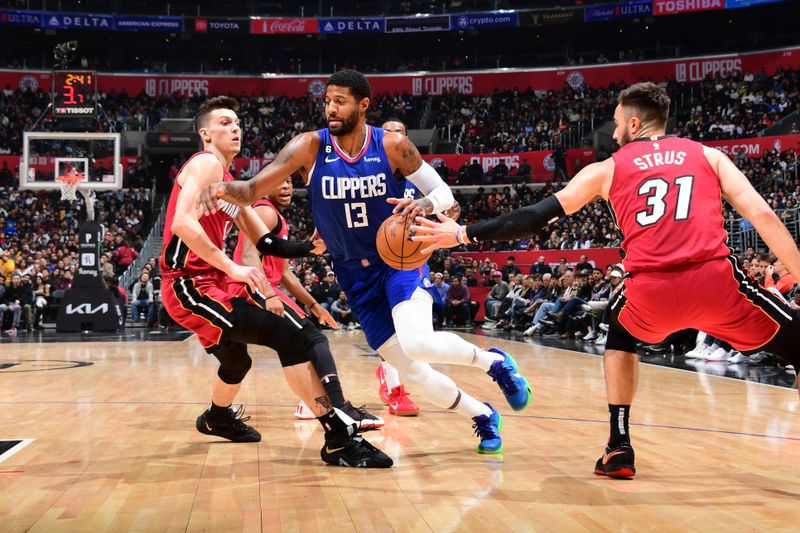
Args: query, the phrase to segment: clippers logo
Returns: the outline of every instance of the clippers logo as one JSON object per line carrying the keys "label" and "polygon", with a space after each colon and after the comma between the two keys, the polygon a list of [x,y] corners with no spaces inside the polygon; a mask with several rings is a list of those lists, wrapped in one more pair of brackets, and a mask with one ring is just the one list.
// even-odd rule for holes
{"label": "clippers logo", "polygon": [[568,74],[566,81],[568,85],[572,88],[577,90],[581,88],[584,84],[584,77],[580,71],[573,71]]}
{"label": "clippers logo", "polygon": [[66,314],[70,315],[74,314],[85,315],[104,314],[109,312],[109,307],[107,303],[100,304],[94,308],[89,302],[75,306],[69,303],[66,307]]}
{"label": "clippers logo", "polygon": [[320,98],[325,94],[326,88],[326,84],[322,80],[316,79],[311,82],[308,89],[311,94],[316,97]]}
{"label": "clippers logo", "polygon": [[19,88],[23,91],[37,92],[39,84],[37,78],[31,75],[25,75],[20,78],[18,84]]}
{"label": "clippers logo", "polygon": [[543,164],[546,170],[550,171],[554,171],[556,167],[554,159],[552,155],[553,154],[549,154],[543,159]]}

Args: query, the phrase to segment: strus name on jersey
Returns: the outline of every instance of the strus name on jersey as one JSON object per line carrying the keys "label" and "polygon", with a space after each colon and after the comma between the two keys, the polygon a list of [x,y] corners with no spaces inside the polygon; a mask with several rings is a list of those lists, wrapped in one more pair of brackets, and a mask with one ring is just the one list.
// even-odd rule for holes
{"label": "strus name on jersey", "polygon": [[655,167],[667,165],[683,165],[687,153],[680,151],[668,150],[663,152],[656,152],[642,155],[641,157],[634,158],[633,162],[639,169],[644,170]]}
{"label": "strus name on jersey", "polygon": [[332,200],[343,199],[382,197],[387,193],[386,176],[383,172],[376,175],[372,175],[359,177],[343,177],[321,176],[321,189],[323,198]]}
{"label": "strus name on jersey", "polygon": [[218,210],[223,212],[228,215],[231,219],[235,219],[238,215],[240,210],[239,206],[232,204],[224,200],[218,200],[217,206]]}

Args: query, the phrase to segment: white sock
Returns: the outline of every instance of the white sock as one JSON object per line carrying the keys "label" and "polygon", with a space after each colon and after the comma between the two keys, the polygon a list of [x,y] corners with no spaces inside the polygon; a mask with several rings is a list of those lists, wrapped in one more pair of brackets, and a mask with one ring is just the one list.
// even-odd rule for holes
{"label": "white sock", "polygon": [[482,415],[490,416],[492,412],[487,405],[479,401],[463,391],[459,389],[461,396],[458,403],[452,411],[463,414],[470,418]]}
{"label": "white sock", "polygon": [[505,359],[501,354],[495,352],[483,351],[476,347],[475,347],[474,351],[473,366],[477,366],[485,371],[488,371],[494,361]]}
{"label": "white sock", "polygon": [[401,385],[399,373],[392,365],[385,361],[382,361],[381,363],[384,373],[387,386],[389,391]]}

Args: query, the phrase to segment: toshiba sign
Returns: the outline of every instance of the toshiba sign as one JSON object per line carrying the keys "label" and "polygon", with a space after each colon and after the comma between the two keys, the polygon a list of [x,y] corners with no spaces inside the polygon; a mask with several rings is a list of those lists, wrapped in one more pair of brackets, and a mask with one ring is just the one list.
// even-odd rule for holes
{"label": "toshiba sign", "polygon": [[671,15],[685,13],[725,9],[724,0],[654,0],[653,5],[653,10],[655,15]]}

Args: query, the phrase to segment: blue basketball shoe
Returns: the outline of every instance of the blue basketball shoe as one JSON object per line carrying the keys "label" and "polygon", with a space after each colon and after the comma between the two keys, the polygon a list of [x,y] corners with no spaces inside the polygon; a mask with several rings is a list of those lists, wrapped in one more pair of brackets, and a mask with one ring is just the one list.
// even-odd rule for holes
{"label": "blue basketball shoe", "polygon": [[493,362],[487,373],[498,385],[505,396],[510,406],[516,411],[520,411],[526,408],[530,402],[531,396],[531,388],[527,381],[521,373],[516,363],[511,355],[499,349],[492,348],[488,351],[502,355],[504,359]]}
{"label": "blue basketball shoe", "polygon": [[502,452],[502,441],[500,435],[503,423],[502,416],[488,403],[484,403],[491,411],[492,415],[481,415],[473,417],[474,425],[473,423],[474,434],[480,438],[480,442],[477,447],[476,451],[480,454],[497,454]]}

